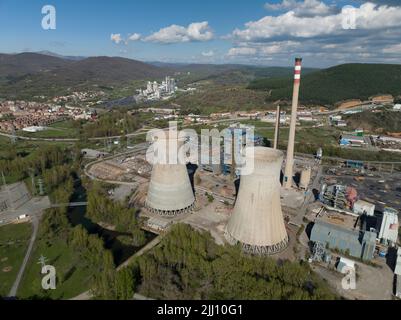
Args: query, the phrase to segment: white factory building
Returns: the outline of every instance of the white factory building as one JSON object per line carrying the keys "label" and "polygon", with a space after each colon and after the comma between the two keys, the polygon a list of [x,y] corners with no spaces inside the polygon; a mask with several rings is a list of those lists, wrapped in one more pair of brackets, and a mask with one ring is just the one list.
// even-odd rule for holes
{"label": "white factory building", "polygon": [[383,214],[380,230],[379,235],[379,239],[384,242],[389,243],[397,243],[398,237],[398,230],[399,226],[398,217],[398,211],[394,209],[390,208],[385,208]]}
{"label": "white factory building", "polygon": [[158,100],[162,98],[163,97],[167,96],[167,97],[175,93],[177,89],[175,79],[168,76],[167,76],[164,81],[160,84],[155,81],[151,82],[152,81],[148,81],[147,84],[146,89],[142,90],[143,89],[139,89],[139,96],[142,97],[146,98],[149,100]]}
{"label": "white factory building", "polygon": [[42,131],[46,130],[46,127],[38,126],[30,126],[32,127],[28,127],[21,129],[25,132],[33,133]]}
{"label": "white factory building", "polygon": [[369,216],[374,216],[375,209],[375,205],[366,201],[362,200],[359,200],[355,202],[353,208],[353,212],[359,215],[361,215],[365,214]]}

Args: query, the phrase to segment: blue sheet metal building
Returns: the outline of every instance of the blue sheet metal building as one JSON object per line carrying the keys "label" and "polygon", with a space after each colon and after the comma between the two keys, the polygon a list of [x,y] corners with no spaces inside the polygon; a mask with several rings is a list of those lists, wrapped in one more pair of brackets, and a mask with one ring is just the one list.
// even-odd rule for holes
{"label": "blue sheet metal building", "polygon": [[330,249],[338,249],[344,251],[348,251],[351,256],[365,260],[369,260],[373,259],[376,242],[376,233],[371,231],[364,231],[350,230],[322,221],[316,221],[312,229],[310,240],[314,242],[320,242],[326,245]]}

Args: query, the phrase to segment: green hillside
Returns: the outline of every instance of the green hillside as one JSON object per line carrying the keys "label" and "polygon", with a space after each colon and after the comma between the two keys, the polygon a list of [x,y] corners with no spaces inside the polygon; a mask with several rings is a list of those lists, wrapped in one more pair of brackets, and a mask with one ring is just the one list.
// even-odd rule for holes
{"label": "green hillside", "polygon": [[[378,94],[391,94],[395,96],[401,95],[401,65],[377,64],[346,64],[318,71],[305,75],[301,82],[301,87],[300,98],[303,103],[334,104],[337,102],[348,99],[358,98],[363,100]],[[253,81],[249,84],[248,88],[256,90],[265,90],[269,92],[268,100],[273,101],[281,99],[290,99],[292,95],[292,77],[277,79],[261,79]]]}
{"label": "green hillside", "polygon": [[345,121],[346,120],[349,127],[353,129],[362,128],[367,131],[379,133],[386,132],[401,132],[401,112],[388,111],[384,111],[379,113],[373,113],[369,111],[364,112],[350,115],[345,117]]}

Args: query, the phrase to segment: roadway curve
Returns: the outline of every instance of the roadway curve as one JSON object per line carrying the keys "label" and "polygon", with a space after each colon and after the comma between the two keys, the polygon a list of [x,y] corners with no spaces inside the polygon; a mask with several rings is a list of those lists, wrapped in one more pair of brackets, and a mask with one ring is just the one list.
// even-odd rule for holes
{"label": "roadway curve", "polygon": [[38,213],[40,214],[32,214],[31,218],[33,229],[32,235],[23,261],[21,265],[15,281],[8,295],[10,297],[16,297],[18,289],[28,262],[30,258],[33,248],[33,246],[37,237],[40,215],[42,214]]}
{"label": "roadway curve", "polygon": [[[0,132],[0,136],[8,138],[15,138],[23,140],[37,141],[58,142],[74,142],[82,140],[78,138],[39,138],[16,135],[15,136],[4,132]],[[147,133],[150,129],[143,130],[142,128],[135,132],[123,135],[110,136],[96,137],[88,138],[89,141],[95,141],[109,139],[118,139],[124,137],[133,137],[142,135]],[[225,119],[212,121],[207,124],[212,124],[228,122],[236,121],[240,120],[244,118],[234,118],[232,119]],[[202,125],[204,123],[196,123],[182,127],[184,128],[192,126]],[[163,131],[169,128],[161,128]],[[160,129],[158,128],[151,128],[154,129]]]}

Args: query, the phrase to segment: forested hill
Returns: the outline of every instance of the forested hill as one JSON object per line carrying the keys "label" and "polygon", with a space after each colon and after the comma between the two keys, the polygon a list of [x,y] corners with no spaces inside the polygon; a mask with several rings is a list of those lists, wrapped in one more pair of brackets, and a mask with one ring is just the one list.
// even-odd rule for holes
{"label": "forested hill", "polygon": [[[401,65],[377,64],[344,64],[304,75],[301,81],[300,99],[304,103],[331,104],[348,99],[367,99],[371,96],[381,94],[391,94],[395,96],[401,95]],[[292,95],[292,77],[277,79],[261,79],[253,81],[249,84],[249,89],[269,91],[269,101],[275,101],[281,99],[290,99]]]}

